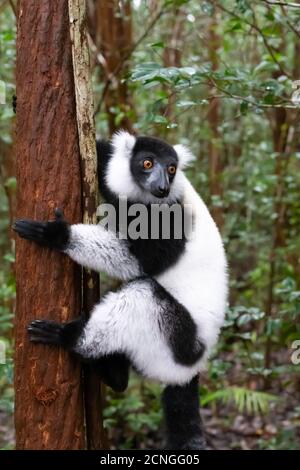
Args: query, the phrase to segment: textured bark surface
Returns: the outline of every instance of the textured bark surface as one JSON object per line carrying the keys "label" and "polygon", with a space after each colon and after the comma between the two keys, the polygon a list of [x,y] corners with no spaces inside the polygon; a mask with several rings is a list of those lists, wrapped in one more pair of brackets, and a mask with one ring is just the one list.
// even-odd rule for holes
{"label": "textured bark surface", "polygon": [[[64,210],[66,218],[73,223],[81,221],[81,193],[79,153],[74,95],[72,62],[67,0],[19,0],[17,52],[17,165],[18,203],[17,216],[46,220],[52,218],[54,209],[57,205]],[[77,316],[80,310],[80,269],[66,257],[18,239],[16,264],[17,269],[16,356],[15,380],[16,398],[15,424],[18,449],[79,449],[85,447],[81,375],[80,365],[65,352],[54,347],[31,345],[27,339],[26,328],[29,321],[36,318],[49,318],[61,322]]]}

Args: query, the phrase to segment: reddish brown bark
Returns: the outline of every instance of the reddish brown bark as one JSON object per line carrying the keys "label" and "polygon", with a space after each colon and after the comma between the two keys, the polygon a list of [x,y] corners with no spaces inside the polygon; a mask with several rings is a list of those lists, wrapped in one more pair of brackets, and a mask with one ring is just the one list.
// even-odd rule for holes
{"label": "reddish brown bark", "polygon": [[[73,223],[81,220],[81,193],[79,153],[74,96],[71,48],[69,33],[67,0],[19,0],[18,12],[17,65],[17,140],[16,145],[18,197],[17,216],[45,220],[52,218],[55,206],[63,208],[67,219]],[[80,364],[66,352],[55,348],[33,345],[27,340],[26,327],[29,321],[36,318],[49,318],[61,322],[78,315],[80,308],[80,269],[66,257],[18,239],[16,252],[17,303],[15,335],[16,339],[15,374],[16,406],[15,418],[16,432],[16,444],[18,449],[79,449],[85,446],[81,376]]]}
{"label": "reddish brown bark", "polygon": [[0,166],[0,173],[1,183],[5,190],[8,202],[9,210],[9,218],[11,223],[16,213],[16,194],[15,187],[11,186],[7,183],[9,179],[15,177],[16,173],[15,164],[15,159],[14,150],[12,145],[0,140],[0,152],[2,159]]}
{"label": "reddish brown bark", "polygon": [[[5,191],[8,203],[8,214],[9,218],[8,235],[5,239],[5,243],[2,243],[0,250],[0,256],[1,258],[12,250],[12,243],[14,236],[12,229],[11,230],[12,223],[16,215],[16,192],[15,185],[8,184],[10,179],[15,177],[16,173],[15,164],[15,158],[13,145],[7,143],[0,139],[0,153],[1,157],[0,170],[0,185],[2,185]],[[15,309],[15,300],[12,298],[2,299],[3,305],[12,313]],[[13,274],[15,263],[11,263],[11,268]],[[0,213],[0,217],[7,216],[5,212],[5,214]],[[8,336],[12,337],[12,332],[10,332]]]}

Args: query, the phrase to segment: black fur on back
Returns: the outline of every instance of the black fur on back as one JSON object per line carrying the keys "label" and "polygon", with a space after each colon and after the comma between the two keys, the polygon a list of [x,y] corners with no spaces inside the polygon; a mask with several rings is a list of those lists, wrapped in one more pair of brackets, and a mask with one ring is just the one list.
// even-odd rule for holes
{"label": "black fur on back", "polygon": [[203,428],[199,406],[199,394],[198,375],[187,384],[183,386],[167,386],[164,391],[162,399],[164,411],[167,436],[166,450],[204,450],[206,446],[203,432]]}
{"label": "black fur on back", "polygon": [[150,279],[154,296],[164,305],[163,313],[159,319],[161,327],[161,331],[166,337],[166,339],[172,351],[174,359],[177,363],[189,366],[193,365],[198,360],[201,358],[205,350],[205,346],[199,339],[197,333],[197,327],[193,319],[187,309],[180,303],[154,279]]}

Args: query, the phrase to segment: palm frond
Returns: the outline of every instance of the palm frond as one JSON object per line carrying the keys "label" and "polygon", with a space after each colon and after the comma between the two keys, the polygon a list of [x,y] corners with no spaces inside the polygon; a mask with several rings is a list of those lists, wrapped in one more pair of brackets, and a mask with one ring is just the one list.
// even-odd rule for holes
{"label": "palm frond", "polygon": [[275,395],[264,392],[249,389],[244,387],[231,386],[220,390],[207,393],[201,400],[201,405],[204,406],[211,402],[220,401],[224,403],[233,403],[241,413],[245,412],[252,415],[256,415],[261,413],[264,414],[268,413],[270,403],[278,400],[279,398]]}

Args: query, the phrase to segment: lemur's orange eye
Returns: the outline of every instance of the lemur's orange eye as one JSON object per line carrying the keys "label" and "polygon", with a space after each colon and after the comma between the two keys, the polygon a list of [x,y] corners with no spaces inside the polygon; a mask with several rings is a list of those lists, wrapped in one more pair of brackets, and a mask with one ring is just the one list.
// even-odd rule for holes
{"label": "lemur's orange eye", "polygon": [[143,163],[144,169],[151,169],[153,165],[152,161],[150,160],[145,160]]}
{"label": "lemur's orange eye", "polygon": [[173,165],[172,165],[168,167],[168,171],[170,175],[174,175],[176,172],[176,167]]}

